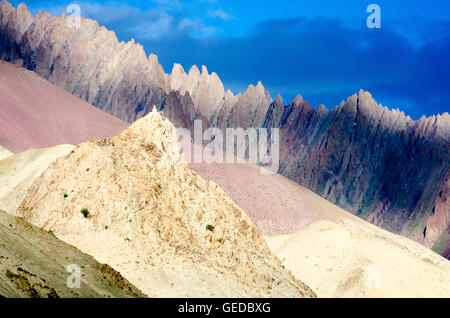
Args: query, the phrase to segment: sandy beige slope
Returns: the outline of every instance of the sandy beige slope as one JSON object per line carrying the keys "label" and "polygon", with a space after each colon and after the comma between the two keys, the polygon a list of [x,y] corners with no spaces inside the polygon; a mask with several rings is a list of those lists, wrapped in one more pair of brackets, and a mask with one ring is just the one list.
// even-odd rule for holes
{"label": "sandy beige slope", "polygon": [[319,297],[450,297],[450,262],[422,245],[406,238],[388,232],[365,222],[358,222],[346,220],[336,222],[326,221],[318,221],[311,224],[296,233],[288,235],[280,235],[266,238],[270,248],[282,261],[285,266],[292,271],[295,277],[305,282],[315,290]]}
{"label": "sandy beige slope", "polygon": [[[106,264],[100,264],[91,257],[82,253],[75,248],[57,239],[50,233],[31,225],[20,218],[12,216],[0,210],[0,296],[7,297],[46,298],[75,297],[141,297],[145,296],[118,273]],[[80,268],[80,288],[68,288],[67,281],[70,275],[66,267],[72,264],[77,264]]]}
{"label": "sandy beige slope", "polygon": [[[20,213],[28,221],[47,230],[52,230],[58,238],[93,256],[101,262],[109,264],[150,297],[237,296],[310,297],[315,295],[306,285],[293,278],[272,253],[246,214],[214,183],[205,181],[189,168],[180,155],[174,127],[157,113],[151,113],[111,139],[83,143],[67,156],[58,159],[34,182],[20,208]],[[89,214],[82,215],[81,209],[89,209]]]}
{"label": "sandy beige slope", "polygon": [[[261,233],[265,235],[270,248],[282,261],[285,266],[300,280],[305,282],[321,297],[450,297],[450,262],[427,248],[413,241],[378,228],[325,200],[311,191],[298,185],[279,175],[260,174],[260,167],[252,164],[209,164],[201,163],[190,166],[206,179],[216,181],[237,204],[246,211]],[[377,286],[371,281],[380,276],[380,281]]]}
{"label": "sandy beige slope", "polygon": [[14,154],[5,148],[1,146],[0,147],[0,160],[4,159],[12,155]]}
{"label": "sandy beige slope", "polygon": [[21,153],[8,157],[0,161],[0,209],[1,209],[15,216],[19,205],[25,196],[29,188],[35,179],[54,161],[59,157],[66,155],[75,147],[71,145],[59,145],[53,147],[41,149],[30,149]]}

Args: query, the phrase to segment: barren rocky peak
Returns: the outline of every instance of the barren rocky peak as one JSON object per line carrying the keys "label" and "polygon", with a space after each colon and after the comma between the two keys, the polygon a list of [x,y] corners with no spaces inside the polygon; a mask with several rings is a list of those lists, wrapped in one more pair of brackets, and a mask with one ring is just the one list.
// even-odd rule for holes
{"label": "barren rocky peak", "polygon": [[319,106],[318,104],[317,111],[320,115],[324,115],[328,113],[328,109],[322,104],[320,104]]}
{"label": "barren rocky peak", "polygon": [[280,94],[279,94],[275,97],[274,102],[275,103],[278,105],[282,105],[283,106],[285,105],[283,100]]}
{"label": "barren rocky peak", "polygon": [[172,71],[170,75],[170,88],[177,91],[180,91],[183,84],[187,76],[183,68],[180,64],[176,63],[175,63],[173,67]]}
{"label": "barren rocky peak", "polygon": [[265,89],[261,81],[258,81],[257,85],[255,86],[251,84],[249,86],[247,90],[243,95],[243,96],[251,98],[253,97],[254,98],[258,101],[264,102],[270,104],[272,101],[272,99],[269,92],[265,90]]}
{"label": "barren rocky peak", "polygon": [[359,95],[352,96],[352,102],[354,103],[356,97],[357,108],[356,110],[358,114],[360,120],[372,121],[379,120],[380,124],[394,128],[400,130],[405,129],[409,125],[413,123],[412,119],[408,117],[402,112],[397,109],[390,110],[386,107],[384,107],[376,102],[370,93],[364,90],[360,90]]}
{"label": "barren rocky peak", "polygon": [[304,100],[301,94],[297,94],[297,95],[293,101],[291,101],[291,104],[297,105],[297,106],[301,105],[304,101]]}
{"label": "barren rocky peak", "polygon": [[310,106],[309,102],[305,101],[301,95],[299,94],[298,94],[295,99],[290,102],[289,107],[295,111],[299,112],[300,113],[306,113],[311,114],[315,112],[313,108]]}
{"label": "barren rocky peak", "polygon": [[429,135],[433,136],[438,140],[442,140],[448,142],[450,141],[450,113],[444,113],[442,114],[434,115],[430,117],[426,117],[424,116],[418,120],[416,125],[417,133],[424,135]]}
{"label": "barren rocky peak", "polygon": [[358,94],[351,95],[345,104],[336,107],[335,110],[351,113],[355,115],[355,120],[363,123],[378,124],[384,128],[393,131],[399,132],[412,129],[413,133],[424,136],[431,140],[439,141],[441,139],[450,143],[450,117],[449,112],[428,117],[423,116],[419,120],[415,121],[398,109],[392,109],[377,103],[369,91],[360,90]]}
{"label": "barren rocky peak", "polygon": [[20,34],[23,34],[26,30],[31,24],[33,20],[32,14],[29,12],[25,4],[26,3],[20,3],[17,9],[17,18],[19,22],[20,28]]}
{"label": "barren rocky peak", "polygon": [[297,281],[283,269],[279,260],[273,255],[245,212],[238,208],[216,184],[205,181],[190,169],[180,153],[174,126],[155,111],[139,120],[114,138],[82,143],[71,154],[56,161],[34,182],[19,210],[26,220],[47,230],[51,230],[61,239],[102,261],[109,264],[149,296],[305,296],[314,296],[313,292],[305,285]]}
{"label": "barren rocky peak", "polygon": [[7,1],[3,0],[0,4],[0,18],[1,16],[0,24],[4,24],[10,19],[17,21],[17,25],[16,34],[17,35],[16,39],[19,39],[32,23],[33,22],[33,18],[31,14],[24,3],[20,3],[16,11]]}
{"label": "barren rocky peak", "polygon": [[241,95],[240,93],[237,95],[235,95],[228,89],[225,94],[224,99],[225,97],[224,108],[224,109],[228,111],[239,99]]}
{"label": "barren rocky peak", "polygon": [[256,86],[250,84],[247,90],[241,95],[228,116],[227,121],[230,123],[226,126],[247,128],[250,127],[261,127],[264,122],[269,105],[273,102],[269,92],[265,90],[263,84],[259,81]]}
{"label": "barren rocky peak", "polygon": [[170,78],[171,89],[177,90],[183,96],[187,91],[191,97],[194,104],[195,111],[208,119],[223,106],[224,102],[225,91],[222,83],[216,73],[208,74],[207,66],[202,66],[202,72],[200,72],[196,65],[193,65],[187,75],[181,65],[175,63]]}
{"label": "barren rocky peak", "polygon": [[[400,132],[416,124],[416,122],[397,109],[390,109],[387,107],[377,103],[370,93],[361,89],[358,94],[354,94],[348,97],[347,102],[341,102],[340,106],[335,106],[328,116],[335,117],[336,115],[340,122],[353,119],[355,129],[357,125],[369,126],[373,126],[393,132]],[[319,106],[316,111],[326,115],[328,112],[324,106]]]}

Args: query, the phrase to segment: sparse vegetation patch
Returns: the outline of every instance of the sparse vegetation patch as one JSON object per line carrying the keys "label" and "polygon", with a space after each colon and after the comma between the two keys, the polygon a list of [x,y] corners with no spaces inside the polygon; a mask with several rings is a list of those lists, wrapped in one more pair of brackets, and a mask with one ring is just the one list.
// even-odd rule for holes
{"label": "sparse vegetation patch", "polygon": [[83,208],[82,207],[81,212],[85,218],[89,218],[88,217],[90,213],[88,209],[87,208]]}

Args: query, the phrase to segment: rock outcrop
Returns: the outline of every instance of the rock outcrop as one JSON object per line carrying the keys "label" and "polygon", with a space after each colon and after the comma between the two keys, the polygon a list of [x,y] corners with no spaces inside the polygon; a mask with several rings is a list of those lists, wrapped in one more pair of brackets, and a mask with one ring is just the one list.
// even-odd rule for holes
{"label": "rock outcrop", "polygon": [[283,269],[279,260],[271,252],[247,215],[213,182],[206,182],[189,168],[180,151],[174,126],[155,111],[136,122],[114,138],[81,143],[73,152],[51,164],[34,182],[19,209],[19,213],[27,221],[46,230],[50,230],[59,238],[101,261],[110,265],[150,297],[312,297],[316,295],[307,286],[293,278],[289,272]]}
{"label": "rock outcrop", "polygon": [[414,121],[398,110],[390,110],[377,104],[368,92],[361,92],[329,111],[322,104],[315,110],[300,95],[286,106],[279,96],[273,101],[261,83],[250,85],[246,93],[237,95],[225,90],[216,73],[209,74],[205,66],[201,71],[194,65],[187,75],[180,65],[175,65],[170,75],[166,75],[153,54],[147,59],[142,47],[132,41],[128,43],[118,42],[113,32],[98,26],[97,22],[82,18],[80,29],[70,29],[67,24],[67,16],[57,17],[41,12],[33,19],[23,4],[17,10],[4,0],[0,5],[0,57],[35,71],[41,76],[101,109],[128,122],[146,115],[154,103],[175,124],[192,129],[192,121],[197,118],[215,127],[251,127],[280,128],[280,173],[305,186],[338,205],[388,230],[406,235],[426,245],[443,251],[450,247],[449,203],[447,187],[450,172],[449,155],[449,142],[450,126],[448,113]]}
{"label": "rock outcrop", "polygon": [[208,74],[207,66],[202,66],[202,71],[200,72],[196,65],[192,66],[188,74],[185,73],[181,65],[175,63],[170,78],[170,89],[177,91],[182,95],[189,93],[192,99],[195,112],[200,114],[206,118],[211,118],[223,106],[225,93],[223,85],[216,73]]}

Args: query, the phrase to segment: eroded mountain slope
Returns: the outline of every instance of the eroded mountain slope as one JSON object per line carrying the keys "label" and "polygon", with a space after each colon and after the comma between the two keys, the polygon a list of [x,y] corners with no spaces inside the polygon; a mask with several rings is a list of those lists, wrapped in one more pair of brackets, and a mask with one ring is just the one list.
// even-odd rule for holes
{"label": "eroded mountain slope", "polygon": [[[98,263],[94,258],[81,252],[72,246],[61,241],[51,234],[26,222],[21,218],[12,216],[0,210],[0,296],[6,297],[35,298],[111,297],[146,297],[117,272],[107,265]],[[67,272],[67,266],[74,264],[80,266],[80,288],[68,288],[67,281],[71,273]]]}
{"label": "eroded mountain slope", "polygon": [[278,259],[273,255],[245,212],[238,208],[216,184],[205,181],[190,169],[180,154],[174,126],[157,112],[153,112],[135,123],[116,137],[83,143],[67,156],[57,159],[33,184],[18,211],[28,221],[35,225],[54,232],[57,237],[91,255],[100,261],[109,264],[144,292],[151,297],[238,296],[309,297],[316,295],[306,285],[294,279],[289,272],[283,269]]}

